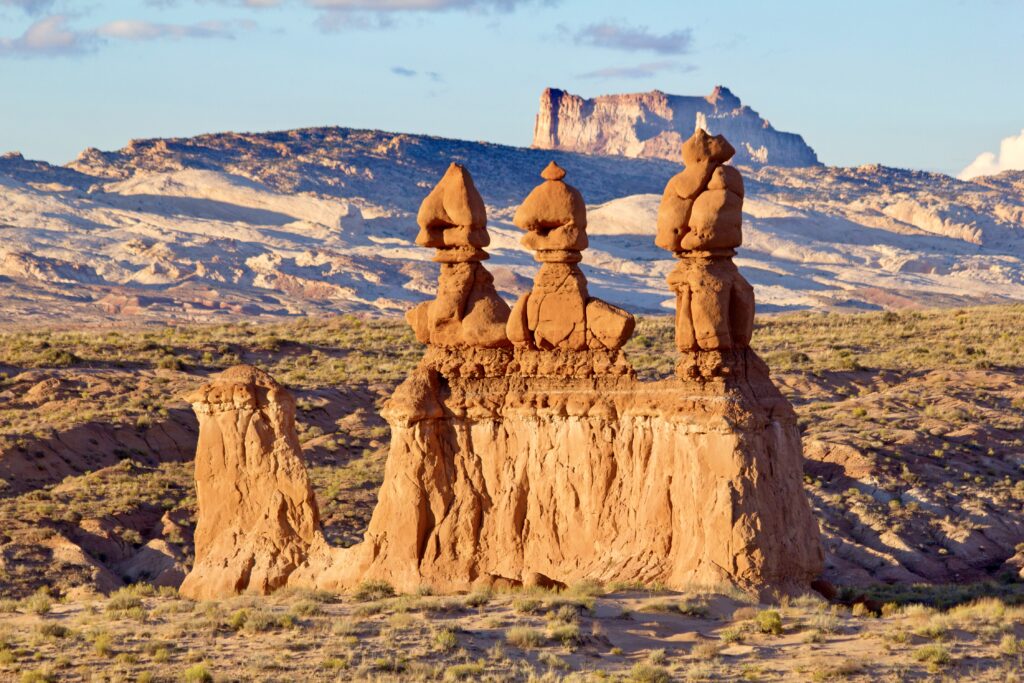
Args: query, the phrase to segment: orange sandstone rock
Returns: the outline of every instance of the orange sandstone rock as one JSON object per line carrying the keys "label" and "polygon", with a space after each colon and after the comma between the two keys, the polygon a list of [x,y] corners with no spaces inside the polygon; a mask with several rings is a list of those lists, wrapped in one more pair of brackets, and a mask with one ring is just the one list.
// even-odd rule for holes
{"label": "orange sandstone rock", "polygon": [[295,431],[295,404],[292,395],[264,372],[243,364],[227,370],[189,397],[199,420],[200,429],[195,461],[195,472],[199,513],[195,535],[195,563],[179,589],[182,595],[195,599],[222,598],[241,593],[266,594],[286,584],[291,573],[306,560],[310,548],[324,543],[316,501],[301,459],[301,451]]}
{"label": "orange sandstone rock", "polygon": [[659,582],[679,590],[691,585],[729,583],[762,595],[805,592],[821,570],[822,555],[817,528],[802,490],[802,459],[796,415],[768,379],[766,366],[748,349],[724,353],[722,360],[733,371],[717,378],[679,378],[650,383],[638,382],[619,351],[447,350],[432,350],[389,402],[383,413],[391,425],[392,443],[377,504],[363,544],[325,557],[319,566],[299,573],[314,587],[343,591],[367,579],[386,580],[405,592],[427,584],[440,591],[468,590],[478,585],[566,585],[585,580]]}
{"label": "orange sandstone rock", "polygon": [[540,174],[545,182],[534,188],[514,214],[514,223],[526,232],[521,244],[536,252],[536,259],[542,264],[535,278],[533,289],[513,307],[506,329],[507,338],[517,346],[544,350],[565,349],[578,351],[590,348],[619,348],[629,339],[635,324],[633,316],[626,311],[589,296],[586,278],[577,264],[582,259],[580,251],[587,247],[585,202],[577,190],[564,182],[566,171],[552,161]]}
{"label": "orange sandstone rock", "polygon": [[434,300],[422,303],[407,312],[406,318],[419,342],[449,347],[479,346],[493,348],[510,345],[504,330],[510,313],[508,306],[497,294],[490,273],[478,262],[488,257],[481,247],[489,245],[484,204],[467,169],[453,162],[439,183],[422,202],[417,218],[420,230],[416,240],[417,244],[438,249],[437,261],[442,262],[437,296]]}
{"label": "orange sandstone rock", "polygon": [[681,261],[667,279],[677,296],[676,329],[677,347],[682,351],[721,350],[748,346],[752,332],[754,303],[752,288],[732,263],[733,250],[742,244],[742,206],[744,191],[742,178],[735,168],[723,165],[734,153],[732,146],[721,136],[711,136],[699,128],[683,146],[683,157],[687,167],[667,183],[659,209],[656,245],[673,252]]}
{"label": "orange sandstone rock", "polygon": [[[633,316],[590,295],[579,262],[587,222],[581,196],[564,182],[565,171],[552,163],[516,215],[542,263],[531,291],[510,310],[502,307],[468,237],[482,228],[464,170],[449,171],[442,183],[455,183],[450,207],[447,190],[431,192],[420,215],[426,241],[455,256],[443,262],[437,299],[409,312],[416,335],[430,345],[419,365],[396,390],[382,413],[391,426],[391,444],[376,508],[362,542],[350,548],[329,547],[320,534],[315,503],[298,456],[292,397],[261,372],[245,367],[232,369],[192,398],[202,426],[197,461],[199,516],[196,565],[181,588],[187,596],[210,597],[243,591],[268,592],[282,585],[344,591],[366,580],[385,580],[402,592],[428,585],[441,591],[524,586],[559,588],[584,580],[658,583],[682,590],[694,584],[732,584],[762,597],[806,592],[823,567],[818,529],[803,492],[801,437],[794,410],[769,380],[767,367],[748,346],[754,311],[753,292],[731,261],[731,248],[685,252],[669,282],[678,295],[677,337],[682,354],[676,378],[640,383],[621,349],[633,330]],[[694,203],[710,192],[741,196],[742,184],[731,171],[720,171],[732,148],[718,138],[695,136],[684,153],[709,166]],[[711,194],[706,224],[712,242],[733,225],[726,207],[716,208]],[[428,230],[448,231],[454,216],[465,222],[456,240]]]}

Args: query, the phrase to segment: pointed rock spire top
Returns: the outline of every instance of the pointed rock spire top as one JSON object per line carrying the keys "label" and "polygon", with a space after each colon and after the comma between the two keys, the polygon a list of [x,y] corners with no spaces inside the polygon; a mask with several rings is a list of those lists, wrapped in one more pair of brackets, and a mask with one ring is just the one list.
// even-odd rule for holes
{"label": "pointed rock spire top", "polygon": [[561,180],[566,176],[566,171],[552,160],[542,172],[541,177],[546,180],[553,181]]}

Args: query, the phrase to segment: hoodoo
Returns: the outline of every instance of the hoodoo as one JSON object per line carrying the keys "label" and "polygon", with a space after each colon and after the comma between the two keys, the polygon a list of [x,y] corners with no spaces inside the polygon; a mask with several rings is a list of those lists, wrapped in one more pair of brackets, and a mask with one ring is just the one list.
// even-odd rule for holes
{"label": "hoodoo", "polygon": [[[621,348],[633,331],[633,316],[588,294],[579,254],[587,245],[585,203],[557,165],[551,163],[514,218],[541,264],[532,289],[509,311],[499,299],[481,262],[487,239],[482,205],[467,171],[454,164],[420,209],[418,244],[438,249],[442,267],[437,298],[410,312],[409,321],[427,349],[419,365],[397,389],[382,413],[391,425],[391,445],[376,508],[361,544],[345,549],[328,547],[317,533],[310,544],[296,526],[285,547],[302,547],[307,559],[288,576],[287,584],[343,591],[366,579],[385,580],[404,592],[428,585],[439,591],[466,590],[474,586],[565,585],[585,580],[661,583],[673,588],[727,583],[761,595],[805,592],[823,567],[819,533],[803,491],[801,439],[793,409],[768,378],[768,368],[748,346],[753,312],[753,294],[730,260],[741,234],[742,178],[724,163],[733,154],[726,140],[699,132],[684,145],[687,168],[669,182],[659,217],[658,244],[680,256],[680,268],[669,280],[677,295],[677,339],[680,356],[677,376],[654,382],[639,382]],[[257,487],[252,507],[265,507],[282,496],[272,487]],[[200,496],[200,527],[216,505]],[[208,568],[203,576],[225,583]],[[259,583],[269,591],[279,581]]]}
{"label": "hoodoo", "polygon": [[311,547],[323,544],[318,507],[303,464],[295,426],[295,404],[293,396],[263,371],[243,364],[229,369],[189,397],[199,420],[200,430],[195,461],[195,472],[199,513],[195,535],[195,564],[180,587],[181,594],[196,599],[219,598],[241,593],[266,594],[285,585],[293,571],[305,562]]}

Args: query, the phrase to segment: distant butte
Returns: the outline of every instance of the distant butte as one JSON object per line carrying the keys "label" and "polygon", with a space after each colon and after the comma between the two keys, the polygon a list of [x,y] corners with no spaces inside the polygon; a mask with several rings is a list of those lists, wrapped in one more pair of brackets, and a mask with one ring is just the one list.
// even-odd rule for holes
{"label": "distant butte", "polygon": [[733,142],[737,150],[735,160],[738,165],[758,167],[762,166],[803,167],[820,165],[816,153],[798,134],[777,131],[753,109],[745,105],[725,86],[716,86],[708,96],[678,96],[655,90],[644,93],[608,95],[587,99],[559,89],[548,88],[542,93],[535,125],[532,147],[585,153],[658,158],[681,162],[680,146],[699,126],[714,135],[723,134]]}

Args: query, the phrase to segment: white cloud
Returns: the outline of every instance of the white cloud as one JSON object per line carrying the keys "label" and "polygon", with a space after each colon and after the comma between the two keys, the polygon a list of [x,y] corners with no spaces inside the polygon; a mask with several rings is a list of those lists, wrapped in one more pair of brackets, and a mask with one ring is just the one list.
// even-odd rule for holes
{"label": "white cloud", "polygon": [[79,53],[91,48],[95,38],[90,33],[73,30],[67,26],[68,19],[67,15],[52,15],[38,20],[31,24],[22,35],[16,38],[0,38],[0,56],[7,55],[32,56],[36,55],[43,56],[63,55]]}
{"label": "white cloud", "polygon": [[440,11],[452,9],[496,9],[504,11],[510,11],[515,9],[517,5],[524,4],[530,0],[308,0],[311,6],[322,9],[357,10],[379,12],[428,11]]}
{"label": "white cloud", "polygon": [[979,176],[992,175],[1008,170],[1024,170],[1024,128],[1019,135],[1005,138],[1001,141],[998,154],[991,152],[985,152],[977,156],[975,160],[962,170],[958,176],[961,180],[968,180]]}
{"label": "white cloud", "polygon": [[[169,24],[130,20],[113,21],[96,28],[79,30],[69,27],[67,15],[58,14],[41,18],[30,25],[22,35],[14,38],[0,38],[0,56],[29,57],[47,57],[77,54],[93,50],[107,40],[145,41],[163,39],[202,38],[233,38],[232,26],[224,22],[202,22],[194,24]],[[244,28],[252,28],[251,22],[241,22],[235,25]]]}
{"label": "white cloud", "polygon": [[233,38],[234,36],[230,26],[224,22],[214,21],[185,25],[160,23],[132,20],[119,20],[110,22],[96,29],[96,34],[104,37],[131,40],[149,40],[163,38]]}
{"label": "white cloud", "polygon": [[642,79],[652,77],[662,72],[671,70],[680,73],[688,73],[697,69],[692,65],[681,65],[671,61],[658,61],[629,66],[617,66],[604,68],[578,75],[579,78],[596,79]]}
{"label": "white cloud", "polygon": [[630,26],[624,23],[611,21],[589,25],[576,32],[574,38],[576,43],[598,47],[628,51],[648,51],[660,54],[687,54],[691,49],[693,38],[691,29],[676,30],[660,34],[654,33],[646,26]]}

